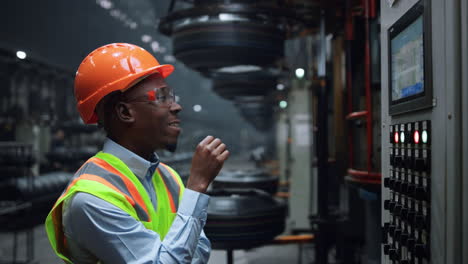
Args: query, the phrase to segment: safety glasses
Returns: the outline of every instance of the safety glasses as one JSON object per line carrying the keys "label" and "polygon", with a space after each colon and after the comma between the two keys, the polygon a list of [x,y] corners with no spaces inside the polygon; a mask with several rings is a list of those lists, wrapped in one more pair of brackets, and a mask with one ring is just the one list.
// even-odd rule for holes
{"label": "safety glasses", "polygon": [[[172,88],[169,86],[164,86],[166,87],[159,88],[155,88],[147,92],[146,91],[146,95],[137,97],[133,99],[129,99],[125,101],[129,102],[152,102],[158,105],[165,106],[170,106],[176,101],[175,99],[175,95]],[[139,100],[139,98],[144,98],[147,100],[141,101]]]}

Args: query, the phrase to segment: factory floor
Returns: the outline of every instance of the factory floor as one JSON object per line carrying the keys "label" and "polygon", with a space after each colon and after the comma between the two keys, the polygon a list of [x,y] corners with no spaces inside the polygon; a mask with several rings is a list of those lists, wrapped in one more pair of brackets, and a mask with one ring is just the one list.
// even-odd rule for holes
{"label": "factory floor", "polygon": [[[249,263],[262,264],[305,263],[310,263],[313,254],[312,245],[304,245],[302,252],[302,262],[299,261],[299,245],[273,245],[265,246],[249,250],[235,250],[233,256],[234,260],[234,264],[251,264]],[[49,244],[43,225],[33,228],[34,240],[34,263],[41,264],[58,264],[63,263],[55,255]],[[13,253],[12,255],[14,237],[13,233],[0,233],[0,263],[12,263]],[[17,260],[19,264],[26,259],[26,234],[23,232],[18,234],[18,243]],[[212,250],[208,264],[223,264],[227,263],[227,255],[226,251],[220,250]]]}

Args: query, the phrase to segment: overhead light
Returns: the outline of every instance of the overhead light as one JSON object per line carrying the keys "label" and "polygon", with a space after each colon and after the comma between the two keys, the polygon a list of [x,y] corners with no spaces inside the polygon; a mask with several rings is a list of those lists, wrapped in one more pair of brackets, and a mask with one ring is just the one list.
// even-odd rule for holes
{"label": "overhead light", "polygon": [[193,110],[196,112],[200,112],[202,110],[202,106],[197,104],[198,105],[194,105],[193,107]]}
{"label": "overhead light", "polygon": [[121,17],[120,16],[121,14],[120,10],[114,9],[110,11],[110,15],[115,18]]}
{"label": "overhead light", "polygon": [[284,90],[285,86],[284,84],[280,83],[278,84],[277,84],[276,88],[278,89],[276,90],[282,91],[280,90]]}
{"label": "overhead light", "polygon": [[295,71],[296,77],[300,79],[304,77],[305,73],[304,69],[300,68],[297,68]]}
{"label": "overhead light", "polygon": [[17,50],[16,55],[19,59],[25,59],[27,55],[26,54],[24,51],[18,51]]}
{"label": "overhead light", "polygon": [[261,70],[261,67],[254,65],[234,65],[236,66],[231,66],[223,67],[218,69],[217,72],[228,73],[241,73],[248,72],[257,71]]}
{"label": "overhead light", "polygon": [[172,55],[166,55],[165,54],[164,59],[167,63],[174,63],[176,60],[174,56]]}
{"label": "overhead light", "polygon": [[279,107],[283,109],[285,109],[286,108],[288,104],[287,101],[283,101],[285,100],[279,102]]}
{"label": "overhead light", "polygon": [[130,21],[129,26],[131,29],[136,29],[138,26],[139,25],[135,22],[131,22]]}
{"label": "overhead light", "polygon": [[146,35],[143,35],[141,39],[142,39],[142,42],[147,43],[149,43],[152,39],[153,38],[149,35],[145,34]]}
{"label": "overhead light", "polygon": [[97,0],[97,2],[101,7],[105,9],[109,9],[113,7],[113,3],[111,1],[107,0]]}
{"label": "overhead light", "polygon": [[153,51],[154,52],[158,52],[160,51],[160,47],[159,42],[155,41],[152,41],[151,43],[151,47]]}

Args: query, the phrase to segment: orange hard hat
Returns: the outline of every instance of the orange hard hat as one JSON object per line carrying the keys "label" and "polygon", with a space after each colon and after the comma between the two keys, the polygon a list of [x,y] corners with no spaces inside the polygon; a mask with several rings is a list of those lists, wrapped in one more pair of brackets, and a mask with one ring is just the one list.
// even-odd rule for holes
{"label": "orange hard hat", "polygon": [[173,72],[174,67],[168,64],[164,65],[160,65],[156,58],[142,48],[133,44],[121,43],[113,43],[101,47],[93,51],[83,60],[78,69],[76,74],[74,86],[75,97],[77,101],[77,105],[78,111],[85,124],[92,124],[97,122],[98,118],[95,112],[96,106],[101,99],[111,92],[119,90],[124,91],[148,76],[158,72],[165,78]]}

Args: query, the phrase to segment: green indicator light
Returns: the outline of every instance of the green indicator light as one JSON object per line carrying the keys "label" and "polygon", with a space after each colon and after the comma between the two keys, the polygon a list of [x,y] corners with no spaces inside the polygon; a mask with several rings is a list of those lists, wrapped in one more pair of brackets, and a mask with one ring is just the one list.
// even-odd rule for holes
{"label": "green indicator light", "polygon": [[405,143],[405,134],[406,133],[402,132],[400,134],[400,139],[401,143]]}
{"label": "green indicator light", "polygon": [[427,143],[428,141],[428,134],[426,130],[422,131],[422,136],[421,134],[422,141],[423,143]]}

